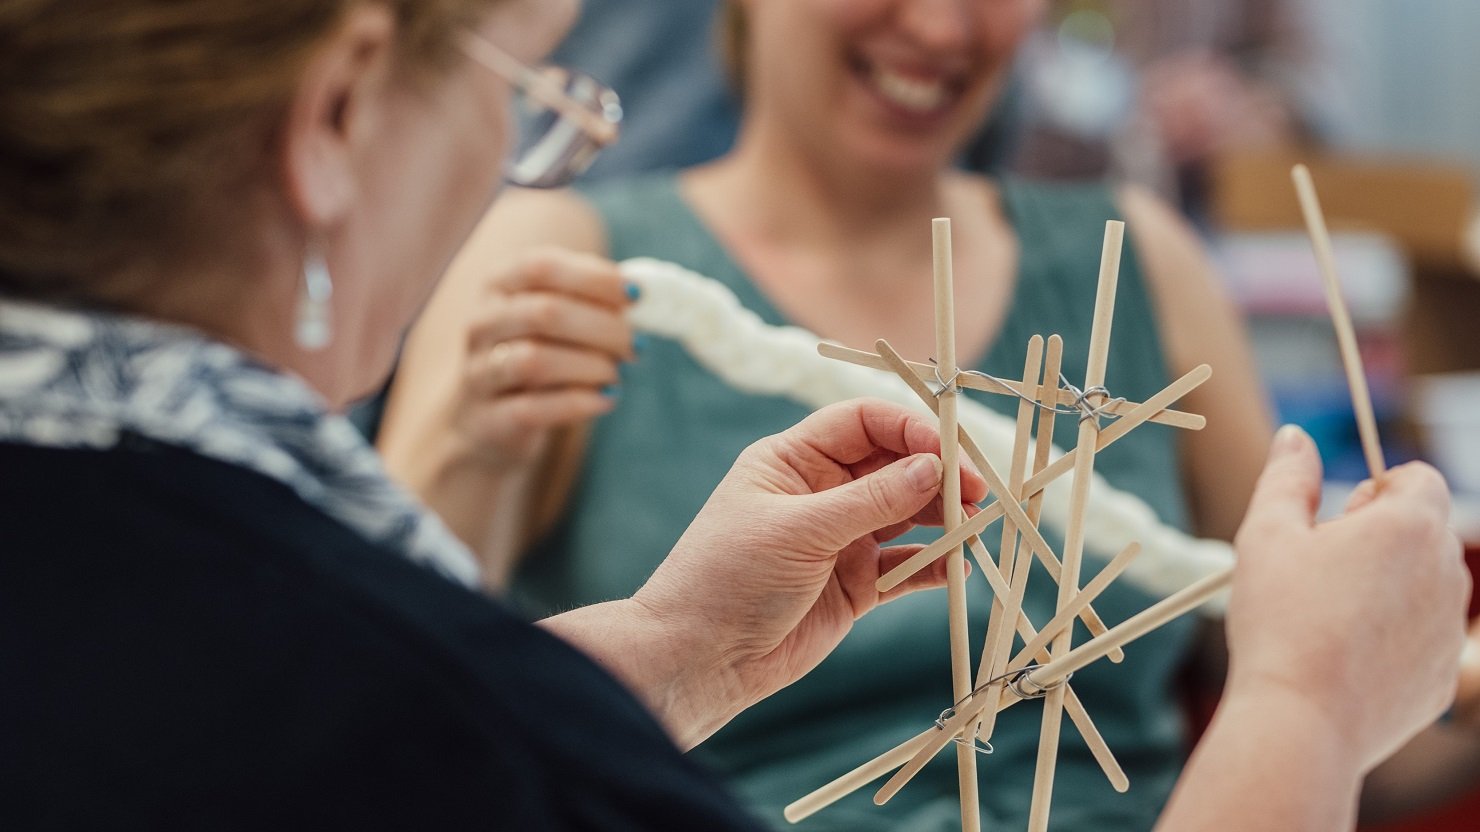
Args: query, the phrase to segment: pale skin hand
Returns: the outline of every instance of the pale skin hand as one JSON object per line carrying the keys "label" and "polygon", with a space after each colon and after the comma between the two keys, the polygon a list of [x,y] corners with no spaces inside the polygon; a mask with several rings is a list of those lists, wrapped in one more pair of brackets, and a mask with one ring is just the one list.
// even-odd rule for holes
{"label": "pale skin hand", "polygon": [[1227,626],[1232,660],[1228,690],[1218,714],[1181,781],[1159,828],[1168,830],[1239,829],[1324,830],[1353,827],[1362,776],[1438,717],[1453,698],[1470,584],[1458,541],[1447,528],[1449,496],[1442,479],[1429,467],[1414,463],[1391,470],[1369,499],[1357,499],[1344,517],[1319,525],[1313,521],[1320,488],[1320,467],[1313,443],[1296,429],[1280,433],[1236,543],[1240,555]]}
{"label": "pale skin hand", "polygon": [[[612,409],[621,364],[634,358],[633,333],[624,316],[630,300],[626,283],[610,260],[553,248],[553,243],[588,244],[598,235],[572,217],[554,223],[545,204],[563,205],[572,199],[560,193],[518,193],[500,199],[456,261],[406,342],[378,441],[390,472],[438,510],[451,529],[481,557],[489,583],[501,584],[533,528],[547,474],[554,449],[562,444],[562,428],[584,424]],[[502,245],[502,239],[520,239],[520,247]],[[526,518],[524,526],[507,518]],[[503,234],[486,233],[496,225]]]}
{"label": "pale skin hand", "polygon": [[[684,748],[698,743],[741,711],[806,674],[837,646],[859,616],[901,594],[945,583],[944,560],[893,591],[880,595],[873,585],[879,576],[921,547],[881,545],[919,524],[939,524],[940,439],[927,418],[892,404],[868,400],[835,405],[814,414],[789,431],[757,442],[744,452],[666,560],[632,599],[588,607],[542,623],[594,657],[643,698]],[[962,499],[978,500],[986,495],[982,477],[963,466]]]}

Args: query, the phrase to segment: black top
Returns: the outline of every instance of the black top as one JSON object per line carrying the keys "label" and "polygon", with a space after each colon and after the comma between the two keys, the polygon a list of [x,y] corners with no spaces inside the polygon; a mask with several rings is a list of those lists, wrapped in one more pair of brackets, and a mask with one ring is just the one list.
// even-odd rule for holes
{"label": "black top", "polygon": [[492,601],[363,540],[264,476],[133,436],[111,451],[57,450],[0,443],[0,829],[312,829],[707,830],[756,828],[713,779],[686,760],[637,701],[586,657]]}

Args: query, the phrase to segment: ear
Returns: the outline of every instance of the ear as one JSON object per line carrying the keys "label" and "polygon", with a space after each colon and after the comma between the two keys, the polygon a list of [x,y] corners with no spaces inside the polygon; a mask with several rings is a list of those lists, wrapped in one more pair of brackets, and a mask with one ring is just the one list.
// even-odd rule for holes
{"label": "ear", "polygon": [[371,126],[391,87],[396,32],[393,14],[381,4],[355,4],[311,56],[290,99],[281,135],[281,156],[285,189],[289,204],[307,226],[320,228],[333,225],[347,214],[358,192],[355,158],[360,155],[357,144],[372,139],[376,131]]}

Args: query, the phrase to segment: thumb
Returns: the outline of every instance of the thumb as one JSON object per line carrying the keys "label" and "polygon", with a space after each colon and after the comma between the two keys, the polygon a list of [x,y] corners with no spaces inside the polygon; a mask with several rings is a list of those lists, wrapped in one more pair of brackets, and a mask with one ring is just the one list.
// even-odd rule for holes
{"label": "thumb", "polygon": [[813,496],[831,522],[818,526],[830,532],[833,539],[824,542],[834,548],[840,548],[866,535],[914,516],[940,492],[942,465],[940,458],[933,454],[917,454],[897,461],[867,475]]}
{"label": "thumb", "polygon": [[1302,528],[1311,528],[1320,499],[1322,472],[1319,456],[1314,443],[1306,433],[1294,425],[1286,425],[1276,434],[1265,468],[1258,481],[1246,515],[1245,526],[1263,527],[1297,525]]}

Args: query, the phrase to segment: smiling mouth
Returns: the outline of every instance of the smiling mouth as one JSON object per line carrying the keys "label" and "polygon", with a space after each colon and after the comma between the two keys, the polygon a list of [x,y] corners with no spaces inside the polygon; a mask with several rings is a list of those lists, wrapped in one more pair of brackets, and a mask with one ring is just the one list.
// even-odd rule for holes
{"label": "smiling mouth", "polygon": [[904,72],[857,57],[852,63],[856,75],[883,102],[904,113],[915,116],[937,115],[949,109],[959,98],[964,87],[964,81],[939,74],[928,76]]}

